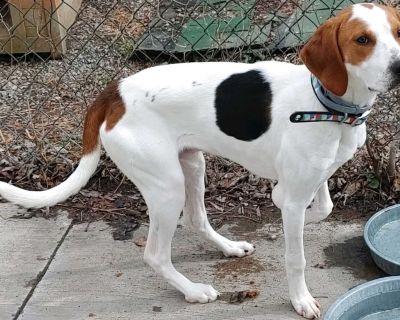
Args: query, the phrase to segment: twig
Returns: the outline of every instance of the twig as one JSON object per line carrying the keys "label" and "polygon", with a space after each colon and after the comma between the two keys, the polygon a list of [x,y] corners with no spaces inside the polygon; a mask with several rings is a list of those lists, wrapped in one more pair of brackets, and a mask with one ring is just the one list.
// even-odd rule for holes
{"label": "twig", "polygon": [[0,131],[0,138],[1,138],[3,143],[6,143],[6,140],[1,130]]}
{"label": "twig", "polygon": [[88,222],[84,230],[84,232],[87,232],[89,227],[91,223],[91,221],[88,221]]}
{"label": "twig", "polygon": [[389,180],[392,182],[395,177],[396,173],[396,168],[395,166],[396,162],[396,158],[397,148],[398,142],[400,138],[400,134],[398,130],[396,133],[396,134],[390,144],[389,155],[388,164],[388,168],[387,173],[388,171]]}
{"label": "twig", "polygon": [[250,220],[256,223],[260,223],[261,221],[262,220],[257,220],[253,218],[248,216],[234,215],[228,215],[225,217],[230,218],[241,218],[245,219]]}
{"label": "twig", "polygon": [[377,160],[371,148],[371,146],[369,140],[370,139],[367,139],[366,144],[367,151],[371,159],[372,163],[372,164],[376,178],[380,181],[381,180],[381,176],[379,170],[378,158]]}
{"label": "twig", "polygon": [[103,212],[114,213],[120,215],[124,215],[116,212],[123,210],[129,211],[132,209],[124,208],[109,208],[111,209],[91,207],[90,208],[78,206],[68,205],[58,204],[55,206],[60,206],[62,207],[78,209],[82,210],[86,209],[94,211],[99,211]]}
{"label": "twig", "polygon": [[121,180],[121,181],[117,187],[113,192],[115,194],[119,189],[125,180],[126,176],[124,174]]}

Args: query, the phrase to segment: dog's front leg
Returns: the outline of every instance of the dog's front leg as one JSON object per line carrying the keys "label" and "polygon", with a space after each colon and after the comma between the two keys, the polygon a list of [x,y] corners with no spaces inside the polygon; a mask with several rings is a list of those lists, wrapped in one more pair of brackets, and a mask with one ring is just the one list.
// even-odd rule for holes
{"label": "dog's front leg", "polygon": [[311,319],[320,317],[320,305],[310,294],[306,284],[304,272],[306,264],[303,245],[303,231],[307,201],[303,201],[296,197],[292,197],[290,190],[285,190],[281,184],[278,184],[273,191],[273,199],[276,205],[281,209],[285,238],[285,255],[286,271],[288,280],[290,299],[293,306],[298,314],[306,318]]}

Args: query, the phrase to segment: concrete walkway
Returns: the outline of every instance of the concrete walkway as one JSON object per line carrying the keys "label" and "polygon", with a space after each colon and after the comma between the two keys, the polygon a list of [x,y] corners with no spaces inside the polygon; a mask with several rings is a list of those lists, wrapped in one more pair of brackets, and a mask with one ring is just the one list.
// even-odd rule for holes
{"label": "concrete walkway", "polygon": [[[284,240],[279,225],[247,226],[244,221],[236,221],[220,229],[221,233],[233,239],[248,239],[258,247],[254,256],[243,258],[225,258],[185,228],[178,228],[174,241],[173,260],[176,268],[194,281],[211,284],[222,293],[221,299],[216,302],[204,305],[186,303],[182,295],[173,289],[144,264],[142,257],[144,248],[136,245],[135,241],[146,234],[147,227],[143,226],[135,232],[132,240],[122,241],[113,240],[110,227],[102,222],[93,224],[86,230],[86,225],[71,225],[65,214],[60,214],[58,218],[47,220],[40,218],[25,220],[9,218],[16,213],[16,207],[0,203],[0,320],[21,319],[25,320],[136,319],[140,320],[155,319],[236,319],[291,320],[300,319],[289,304],[283,259]],[[362,224],[345,224],[325,222],[305,227],[305,242],[307,265],[306,275],[310,291],[321,303],[324,311],[342,294],[352,287],[380,275],[367,253],[361,237]],[[242,290],[259,290],[258,297],[235,304],[230,303],[233,294]]]}

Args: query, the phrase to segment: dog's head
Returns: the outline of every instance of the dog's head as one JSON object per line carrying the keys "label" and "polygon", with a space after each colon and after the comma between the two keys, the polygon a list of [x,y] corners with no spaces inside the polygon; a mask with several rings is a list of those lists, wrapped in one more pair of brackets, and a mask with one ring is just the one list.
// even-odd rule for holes
{"label": "dog's head", "polygon": [[357,4],[344,9],[341,13],[322,24],[300,52],[301,59],[308,68],[322,83],[327,89],[336,95],[341,96],[345,94],[350,78],[355,79],[370,91],[375,92],[385,92],[400,84],[400,14],[392,7],[370,4]]}

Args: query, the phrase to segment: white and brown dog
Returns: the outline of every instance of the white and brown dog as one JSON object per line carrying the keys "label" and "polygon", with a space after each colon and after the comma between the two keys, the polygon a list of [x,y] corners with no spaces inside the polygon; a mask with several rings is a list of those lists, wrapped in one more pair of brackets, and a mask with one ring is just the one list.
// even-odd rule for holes
{"label": "white and brown dog", "polygon": [[204,303],[216,300],[219,293],[209,285],[194,283],[176,270],[171,261],[171,243],[182,209],[186,223],[212,243],[226,255],[242,257],[255,251],[252,244],[229,240],[217,233],[209,224],[204,203],[204,177],[205,165],[202,151],[228,158],[240,164],[261,177],[277,179],[278,183],[272,193],[272,199],[282,212],[286,246],[286,267],[291,301],[297,313],[307,318],[320,317],[320,307],[307,288],[304,273],[306,263],[303,248],[303,228],[305,222],[317,222],[328,216],[333,208],[326,180],[364,144],[366,136],[365,117],[378,93],[387,91],[400,83],[400,16],[393,8],[370,4],[357,4],[344,10],[336,17],[330,19],[321,26],[302,50],[300,54],[305,66],[271,61],[252,64],[232,63],[196,63],[169,65],[150,68],[108,86],[95,101],[86,116],[83,137],[83,155],[77,170],[61,185],[46,191],[26,191],[5,183],[0,183],[0,195],[6,199],[27,208],[51,206],[78,192],[83,187],[94,172],[100,158],[100,142],[121,171],[139,188],[148,206],[150,218],[150,228],[144,256],[145,261],[174,287],[183,293],[187,301]]}

